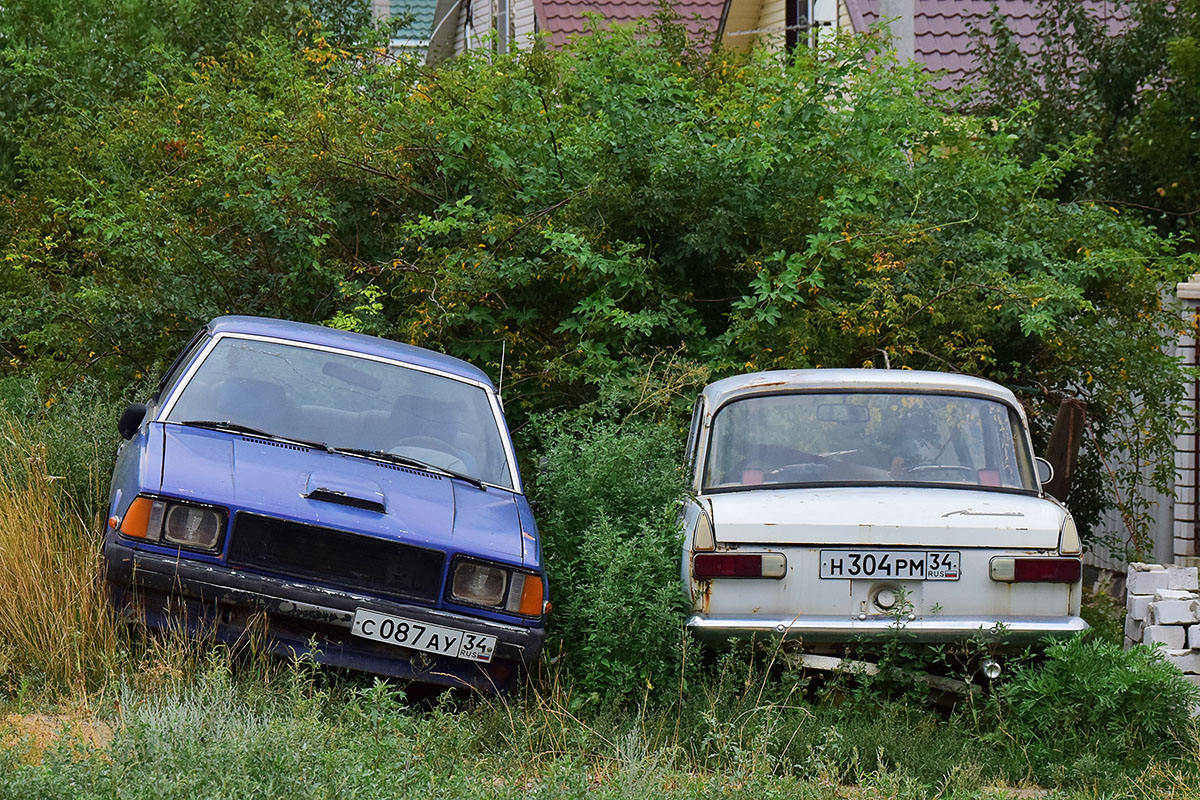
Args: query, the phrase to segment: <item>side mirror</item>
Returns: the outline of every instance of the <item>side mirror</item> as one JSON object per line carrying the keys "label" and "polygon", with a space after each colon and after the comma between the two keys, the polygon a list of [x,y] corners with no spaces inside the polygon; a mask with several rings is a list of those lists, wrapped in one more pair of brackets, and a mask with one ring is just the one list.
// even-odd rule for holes
{"label": "side mirror", "polygon": [[1035,457],[1035,463],[1037,475],[1040,484],[1044,487],[1052,481],[1054,476],[1054,470],[1050,462],[1041,457]]}
{"label": "side mirror", "polygon": [[142,403],[131,403],[122,414],[118,422],[117,428],[122,437],[126,440],[132,439],[139,429],[147,411],[146,405]]}

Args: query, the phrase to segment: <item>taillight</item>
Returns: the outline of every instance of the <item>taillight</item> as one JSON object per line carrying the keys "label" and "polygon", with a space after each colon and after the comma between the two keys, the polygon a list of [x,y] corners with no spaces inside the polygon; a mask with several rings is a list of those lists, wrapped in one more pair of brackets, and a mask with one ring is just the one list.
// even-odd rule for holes
{"label": "taillight", "polygon": [[696,579],[705,579],[719,577],[761,577],[782,578],[786,572],[786,557],[780,553],[697,553],[693,559],[693,574]]}
{"label": "taillight", "polygon": [[1077,558],[1030,557],[1024,558],[998,557],[992,559],[990,563],[991,578],[997,581],[1019,583],[1034,582],[1075,583],[1081,579],[1081,560]]}

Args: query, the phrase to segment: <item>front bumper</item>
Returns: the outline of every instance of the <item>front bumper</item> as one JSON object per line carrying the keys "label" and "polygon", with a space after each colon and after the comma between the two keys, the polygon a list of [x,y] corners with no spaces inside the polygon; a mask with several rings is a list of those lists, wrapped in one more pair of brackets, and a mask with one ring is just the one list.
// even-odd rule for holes
{"label": "front bumper", "polygon": [[1034,644],[1047,638],[1067,638],[1090,627],[1083,619],[1075,616],[1055,617],[1002,617],[988,618],[943,616],[896,620],[892,616],[869,617],[801,616],[786,618],[748,617],[717,617],[697,615],[690,616],[685,625],[699,638],[712,641],[756,637],[763,638],[779,637],[819,643],[846,643],[879,641],[900,636],[905,640],[920,643],[939,643],[965,641],[981,635],[991,641],[1014,646]]}
{"label": "front bumper", "polygon": [[[144,620],[150,628],[171,629],[183,625],[191,635],[210,635],[218,640],[232,643],[252,640],[265,650],[291,656],[307,656],[320,663],[443,686],[470,688],[489,693],[511,689],[520,667],[536,662],[545,638],[545,626],[521,627],[285,579],[135,549],[110,540],[104,549],[110,593],[116,609]],[[434,624],[498,637],[492,663],[482,664],[408,649],[352,635],[353,613],[358,607]],[[256,633],[265,621],[265,636]]]}

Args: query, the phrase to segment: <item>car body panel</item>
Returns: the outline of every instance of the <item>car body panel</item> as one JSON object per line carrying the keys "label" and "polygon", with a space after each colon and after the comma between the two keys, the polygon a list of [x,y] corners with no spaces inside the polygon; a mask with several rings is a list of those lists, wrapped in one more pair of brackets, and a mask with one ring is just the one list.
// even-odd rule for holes
{"label": "car body panel", "polygon": [[878,486],[740,491],[710,495],[712,521],[720,530],[719,540],[731,543],[809,543],[882,546],[977,547],[984,541],[1013,548],[1048,549],[1056,548],[1062,523],[1061,508],[1040,498],[1008,493],[922,487],[907,491],[897,487]]}

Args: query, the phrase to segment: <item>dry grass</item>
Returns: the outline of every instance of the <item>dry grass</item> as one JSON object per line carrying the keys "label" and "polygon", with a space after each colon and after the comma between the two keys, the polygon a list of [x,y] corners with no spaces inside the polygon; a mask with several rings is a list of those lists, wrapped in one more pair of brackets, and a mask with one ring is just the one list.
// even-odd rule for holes
{"label": "dry grass", "polygon": [[53,695],[81,695],[106,680],[121,648],[116,622],[107,607],[100,575],[99,536],[102,521],[81,519],[48,470],[43,445],[31,439],[16,423],[0,419],[0,676],[10,693],[31,683]]}

